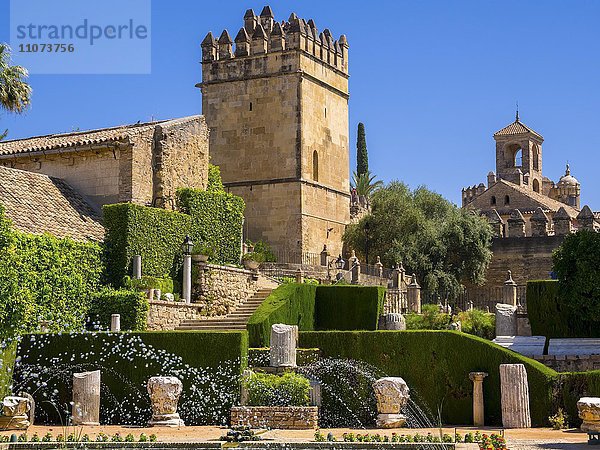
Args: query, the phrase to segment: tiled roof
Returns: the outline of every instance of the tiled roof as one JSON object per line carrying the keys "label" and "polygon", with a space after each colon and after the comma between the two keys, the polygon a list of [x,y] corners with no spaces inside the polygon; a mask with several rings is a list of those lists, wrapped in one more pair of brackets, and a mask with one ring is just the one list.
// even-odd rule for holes
{"label": "tiled roof", "polygon": [[523,134],[527,133],[531,133],[543,139],[543,137],[532,129],[528,127],[517,119],[512,123],[493,134],[496,136],[503,136]]}
{"label": "tiled roof", "polygon": [[[524,186],[522,186],[500,179],[498,182],[510,187],[519,192],[529,197],[536,202],[542,205],[542,208],[552,212],[558,211],[562,206],[569,215],[574,218],[579,214],[578,210],[557,200],[555,200],[545,195],[536,192]],[[535,210],[534,206],[531,210]]]}
{"label": "tiled roof", "polygon": [[68,237],[82,241],[89,240],[102,241],[104,236],[104,229],[101,223],[100,215],[74,190],[62,180],[35,173],[0,166],[0,204],[4,205],[6,217],[10,219],[17,230],[38,234],[46,232],[58,237]]}
{"label": "tiled roof", "polygon": [[54,134],[23,139],[2,141],[0,143],[0,155],[11,155],[32,152],[45,151],[57,149],[66,149],[89,145],[95,145],[113,141],[121,141],[126,140],[132,136],[153,128],[159,124],[170,123],[181,123],[196,119],[200,116],[191,116],[179,119],[167,120],[114,127],[62,134]]}

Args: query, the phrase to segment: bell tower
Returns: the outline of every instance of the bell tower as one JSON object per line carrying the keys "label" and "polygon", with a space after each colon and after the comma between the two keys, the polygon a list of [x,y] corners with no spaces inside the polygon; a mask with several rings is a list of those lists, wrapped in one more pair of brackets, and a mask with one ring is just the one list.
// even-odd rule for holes
{"label": "bell tower", "polygon": [[313,20],[306,21],[292,14],[287,21],[277,22],[270,7],[265,6],[258,17],[252,10],[247,10],[243,18],[243,25],[233,41],[225,29],[217,40],[210,32],[202,42],[202,109],[210,131],[210,148],[211,162],[220,166],[224,185],[230,192],[243,198],[247,204],[245,234],[251,240],[265,240],[280,252],[319,253],[325,243],[333,255],[341,252],[343,231],[349,220],[348,42],[343,34],[336,40],[327,28],[320,32]]}
{"label": "bell tower", "polygon": [[515,121],[497,132],[493,136],[496,143],[496,174],[497,178],[527,187],[536,192],[542,193],[543,182],[542,171],[542,149],[543,137],[520,121],[519,113],[517,109]]}

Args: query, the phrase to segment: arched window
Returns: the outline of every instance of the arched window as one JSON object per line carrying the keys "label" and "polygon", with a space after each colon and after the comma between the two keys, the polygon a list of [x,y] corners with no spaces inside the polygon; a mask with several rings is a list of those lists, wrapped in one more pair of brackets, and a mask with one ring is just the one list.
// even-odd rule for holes
{"label": "arched window", "polygon": [[506,146],[504,156],[505,163],[507,168],[514,167],[518,168],[522,167],[523,153],[521,146],[517,143],[513,143]]}
{"label": "arched window", "polygon": [[[534,143],[533,150],[533,170],[539,171],[539,147],[535,144]],[[535,191],[538,192],[540,191]]]}
{"label": "arched window", "polygon": [[536,179],[534,179],[533,182],[533,188],[534,192],[540,193],[540,188],[539,181]]}
{"label": "arched window", "polygon": [[494,196],[492,196],[490,202],[491,206],[495,206],[497,202],[496,199],[496,197]]}
{"label": "arched window", "polygon": [[510,205],[510,198],[507,194],[504,199],[504,204],[506,205]]}
{"label": "arched window", "polygon": [[319,181],[319,167],[318,154],[316,150],[313,153],[313,162],[312,160],[313,166],[313,180],[315,181]]}

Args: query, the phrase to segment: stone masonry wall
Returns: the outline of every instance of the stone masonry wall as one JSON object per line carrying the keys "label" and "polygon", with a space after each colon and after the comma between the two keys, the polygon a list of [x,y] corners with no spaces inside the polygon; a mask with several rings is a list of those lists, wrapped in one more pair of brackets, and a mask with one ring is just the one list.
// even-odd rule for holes
{"label": "stone masonry wall", "polygon": [[573,355],[543,355],[534,357],[536,360],[553,369],[559,372],[580,372],[600,369],[600,355],[585,355],[581,356]]}
{"label": "stone masonry wall", "polygon": [[231,410],[231,422],[232,426],[250,426],[254,428],[289,429],[313,429],[318,427],[318,407],[314,406],[304,407],[282,407],[260,406],[234,406]]}
{"label": "stone masonry wall", "polygon": [[148,324],[148,330],[153,331],[164,331],[173,330],[184,320],[200,319],[201,315],[202,306],[193,304],[189,305],[181,302],[149,301]]}
{"label": "stone masonry wall", "polygon": [[198,272],[192,288],[192,300],[200,309],[201,314],[207,316],[214,316],[225,315],[231,312],[244,301],[253,296],[259,288],[258,283],[258,275],[254,272],[237,268],[200,263],[195,263],[194,271]]}

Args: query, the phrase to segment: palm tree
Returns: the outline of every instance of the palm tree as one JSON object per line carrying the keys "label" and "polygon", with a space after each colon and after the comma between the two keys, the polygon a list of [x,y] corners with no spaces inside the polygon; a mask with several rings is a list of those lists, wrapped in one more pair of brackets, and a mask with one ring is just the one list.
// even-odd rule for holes
{"label": "palm tree", "polygon": [[351,188],[355,189],[361,203],[369,204],[371,196],[379,189],[383,186],[383,182],[380,180],[375,180],[376,176],[371,174],[372,173],[367,169],[367,173],[357,174],[357,172],[353,172],[353,177],[351,184]]}
{"label": "palm tree", "polygon": [[[24,67],[15,65],[16,66],[10,66],[10,47],[6,44],[0,44],[0,108],[12,113],[22,113],[29,106],[32,90],[25,80],[28,78],[28,71]],[[0,133],[0,140],[6,136],[7,130],[4,133]]]}

